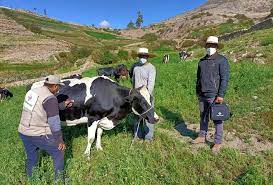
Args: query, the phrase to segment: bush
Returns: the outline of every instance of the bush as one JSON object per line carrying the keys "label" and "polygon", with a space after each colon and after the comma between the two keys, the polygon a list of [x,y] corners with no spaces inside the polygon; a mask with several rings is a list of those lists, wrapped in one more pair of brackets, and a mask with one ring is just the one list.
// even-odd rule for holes
{"label": "bush", "polygon": [[132,50],[130,56],[131,58],[136,59],[138,56],[136,51],[134,50]]}
{"label": "bush", "polygon": [[129,52],[124,50],[119,50],[117,55],[120,60],[128,60],[129,58]]}
{"label": "bush", "polygon": [[144,34],[146,35],[142,36],[142,39],[147,40],[145,41],[151,42],[155,41],[159,38],[158,37],[155,33],[147,33],[149,34]]}
{"label": "bush", "polygon": [[230,18],[225,22],[229,24],[235,23],[234,22],[234,20]]}
{"label": "bush", "polygon": [[239,20],[249,20],[249,18],[243,14],[235,14],[237,15],[233,16]]}
{"label": "bush", "polygon": [[263,39],[260,43],[261,46],[267,46],[273,44],[273,37],[271,37]]}
{"label": "bush", "polygon": [[93,51],[91,55],[92,59],[95,63],[101,64],[105,65],[103,64],[110,64],[114,63],[118,61],[118,57],[108,50],[105,50],[97,49]]}
{"label": "bush", "polygon": [[101,58],[100,63],[101,64],[110,64],[114,63],[118,61],[117,56],[112,53],[108,50],[104,52]]}
{"label": "bush", "polygon": [[88,48],[77,47],[73,46],[70,50],[70,52],[63,52],[59,53],[56,57],[60,62],[57,66],[59,69],[59,67],[70,66],[74,64],[78,59],[81,59],[87,57],[91,54],[91,50]]}
{"label": "bush", "polygon": [[190,47],[196,44],[193,40],[186,40],[182,43],[181,47],[185,48]]}
{"label": "bush", "polygon": [[41,34],[42,33],[42,29],[38,26],[34,24],[28,24],[30,25],[25,25],[25,27],[29,30],[34,33]]}

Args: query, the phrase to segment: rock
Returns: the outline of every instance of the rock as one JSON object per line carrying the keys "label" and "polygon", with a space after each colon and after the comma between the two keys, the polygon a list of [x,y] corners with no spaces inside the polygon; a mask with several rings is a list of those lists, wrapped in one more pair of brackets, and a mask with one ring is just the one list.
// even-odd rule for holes
{"label": "rock", "polygon": [[258,96],[254,96],[252,97],[254,100],[258,99]]}

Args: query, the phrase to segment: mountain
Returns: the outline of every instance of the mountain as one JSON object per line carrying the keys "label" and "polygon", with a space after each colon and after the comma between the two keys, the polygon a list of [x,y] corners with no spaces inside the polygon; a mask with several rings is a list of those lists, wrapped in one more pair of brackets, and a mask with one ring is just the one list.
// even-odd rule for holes
{"label": "mountain", "polygon": [[122,35],[130,37],[141,37],[148,33],[155,33],[162,39],[174,40],[181,43],[183,39],[186,38],[191,31],[196,29],[211,25],[215,25],[228,22],[227,21],[239,22],[248,20],[252,20],[253,22],[257,22],[265,17],[270,14],[270,12],[273,7],[273,0],[208,0],[205,4],[191,11],[178,15],[167,20],[159,23],[148,26],[141,30],[126,30],[122,31]]}

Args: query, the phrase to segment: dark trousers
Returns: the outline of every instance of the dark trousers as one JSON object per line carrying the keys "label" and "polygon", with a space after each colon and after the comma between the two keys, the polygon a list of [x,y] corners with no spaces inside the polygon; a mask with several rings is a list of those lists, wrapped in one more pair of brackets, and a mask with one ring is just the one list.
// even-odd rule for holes
{"label": "dark trousers", "polygon": [[64,171],[64,151],[58,150],[58,145],[52,135],[34,136],[27,136],[20,133],[19,134],[21,139],[22,139],[27,157],[26,166],[27,175],[31,178],[33,169],[37,164],[38,162],[38,151],[41,150],[45,150],[52,158],[54,163],[55,179],[62,178],[62,175]]}
{"label": "dark trousers", "polygon": [[[151,140],[153,139],[154,131],[154,124],[149,123],[147,120],[144,120],[144,123],[142,119],[141,118],[141,122],[135,121],[134,126],[134,134],[137,134],[137,137],[140,139]],[[137,129],[138,125],[139,127],[137,131]],[[139,121],[139,118],[138,119]]]}
{"label": "dark trousers", "polygon": [[[209,118],[209,114],[208,109],[213,102],[215,98],[213,98],[199,97],[200,118],[200,131],[199,136],[204,137],[206,137],[208,129]],[[215,126],[215,132],[214,143],[216,144],[220,144],[222,143],[223,131],[223,121],[213,121]]]}

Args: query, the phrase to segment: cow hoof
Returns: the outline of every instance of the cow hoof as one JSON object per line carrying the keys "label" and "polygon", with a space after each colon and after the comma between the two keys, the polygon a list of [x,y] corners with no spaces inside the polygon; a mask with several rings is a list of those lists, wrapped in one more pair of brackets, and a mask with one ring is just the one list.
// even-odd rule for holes
{"label": "cow hoof", "polygon": [[88,156],[90,156],[90,151],[85,151],[84,154]]}
{"label": "cow hoof", "polygon": [[96,146],[96,148],[98,151],[102,151],[104,149],[100,146]]}

